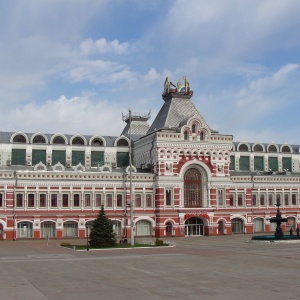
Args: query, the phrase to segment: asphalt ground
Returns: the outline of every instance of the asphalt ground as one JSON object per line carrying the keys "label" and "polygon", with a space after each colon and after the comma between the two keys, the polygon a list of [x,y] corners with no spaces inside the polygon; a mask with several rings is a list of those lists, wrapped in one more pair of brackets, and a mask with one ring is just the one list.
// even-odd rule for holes
{"label": "asphalt ground", "polygon": [[[60,247],[60,240],[32,240],[0,241],[0,299],[6,300],[15,299],[25,300],[96,299],[140,299],[145,300],[152,299],[245,299],[300,299],[300,243],[292,242],[280,242],[276,243],[252,241],[250,235],[173,238],[165,240],[172,243],[173,247],[121,249],[92,251],[76,251]],[[85,244],[86,240],[71,240],[71,243]]]}

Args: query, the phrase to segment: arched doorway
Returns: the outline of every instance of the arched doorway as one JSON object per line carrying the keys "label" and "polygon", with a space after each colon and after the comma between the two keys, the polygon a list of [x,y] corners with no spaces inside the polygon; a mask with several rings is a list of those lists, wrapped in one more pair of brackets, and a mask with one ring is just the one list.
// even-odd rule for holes
{"label": "arched doorway", "polygon": [[68,221],[63,224],[63,237],[78,237],[78,223],[74,221]]}
{"label": "arched doorway", "polygon": [[202,219],[195,217],[191,217],[185,221],[185,235],[188,236],[203,236],[204,234],[204,224]]}
{"label": "arched doorway", "polygon": [[232,233],[242,233],[244,232],[243,227],[244,229],[243,222],[241,219],[237,218],[233,218],[231,221],[231,225]]}
{"label": "arched doorway", "polygon": [[253,221],[253,232],[264,232],[264,219],[262,218],[255,218]]}
{"label": "arched doorway", "polygon": [[145,220],[141,220],[136,223],[136,230],[137,236],[151,236],[151,223],[149,221]]}
{"label": "arched doorway", "polygon": [[17,238],[32,238],[33,236],[33,227],[31,222],[26,222],[26,221],[24,222],[19,222],[17,225]]}
{"label": "arched doorway", "polygon": [[42,222],[41,225],[41,238],[55,238],[56,229],[55,228],[55,223],[50,221],[46,221],[48,222]]}
{"label": "arched doorway", "polygon": [[166,225],[166,236],[171,237],[173,234],[173,227],[171,222],[167,222]]}
{"label": "arched doorway", "polygon": [[225,225],[223,221],[218,221],[218,234],[220,235],[224,235],[225,233]]}

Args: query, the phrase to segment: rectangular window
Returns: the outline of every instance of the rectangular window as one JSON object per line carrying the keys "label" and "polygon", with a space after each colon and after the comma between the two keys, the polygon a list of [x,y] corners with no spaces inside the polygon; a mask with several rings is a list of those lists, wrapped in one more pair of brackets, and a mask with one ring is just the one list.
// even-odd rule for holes
{"label": "rectangular window", "polygon": [[269,165],[269,169],[271,169],[273,171],[278,171],[278,158],[276,157],[269,157],[269,161],[268,159]]}
{"label": "rectangular window", "polygon": [[259,171],[263,171],[264,169],[264,158],[260,156],[255,156],[254,159],[254,170],[257,171],[255,170]]}
{"label": "rectangular window", "polygon": [[80,205],[80,194],[74,194],[73,205],[75,207],[79,207]]}
{"label": "rectangular window", "polygon": [[289,204],[289,194],[284,194],[284,205],[288,206]]}
{"label": "rectangular window", "polygon": [[42,207],[46,207],[46,194],[40,194],[39,197],[39,206]]}
{"label": "rectangular window", "polygon": [[265,195],[264,194],[260,194],[260,206],[265,206]]}
{"label": "rectangular window", "polygon": [[32,165],[35,165],[41,162],[46,165],[46,150],[34,150],[33,148],[32,153]]}
{"label": "rectangular window", "polygon": [[112,201],[113,203],[112,198],[112,194],[107,194],[106,197],[106,206],[108,207],[112,207]]}
{"label": "rectangular window", "polygon": [[273,194],[269,194],[268,198],[268,202],[269,206],[274,206],[274,202],[273,198],[274,200]]}
{"label": "rectangular window", "polygon": [[34,194],[28,194],[28,201],[27,199],[28,205],[27,203],[28,207],[34,207],[35,206],[34,203],[35,199]]}
{"label": "rectangular window", "polygon": [[89,194],[85,194],[85,207],[91,207],[91,195]]}
{"label": "rectangular window", "polygon": [[229,204],[230,206],[234,206],[234,198],[235,200],[234,194],[230,194],[230,200]]}
{"label": "rectangular window", "polygon": [[85,152],[83,151],[72,151],[72,164],[73,166],[77,166],[80,162],[83,165],[85,165]]}
{"label": "rectangular window", "polygon": [[296,194],[292,194],[292,205],[296,205],[297,200],[295,199],[297,199],[297,195]]}
{"label": "rectangular window", "polygon": [[119,207],[123,207],[123,195],[121,194],[117,194],[117,205],[115,206]]}
{"label": "rectangular window", "polygon": [[95,206],[97,207],[101,207],[101,194],[96,194],[95,197],[96,197],[96,201]]}
{"label": "rectangular window", "polygon": [[257,206],[257,195],[256,194],[252,194],[252,206]]}
{"label": "rectangular window", "polygon": [[166,206],[171,206],[172,204],[172,190],[168,189],[166,191],[165,198],[165,202]]}
{"label": "rectangular window", "polygon": [[218,190],[218,205],[220,206],[224,206],[224,190]]}
{"label": "rectangular window", "polygon": [[243,206],[243,194],[238,194],[238,206]]}
{"label": "rectangular window", "polygon": [[64,207],[68,207],[69,205],[69,195],[67,194],[63,194],[62,197],[62,206]]}
{"label": "rectangular window", "polygon": [[104,163],[104,151],[91,151],[91,166],[94,167],[101,167]]}
{"label": "rectangular window", "polygon": [[51,194],[51,207],[57,207],[58,206],[57,199],[57,194]]}
{"label": "rectangular window", "polygon": [[282,166],[283,170],[290,171],[291,171],[292,167],[292,163],[291,158],[287,157],[283,157],[282,160]]}
{"label": "rectangular window", "polygon": [[230,164],[229,169],[231,170],[235,170],[235,156],[230,156]]}
{"label": "rectangular window", "polygon": [[11,164],[14,165],[26,165],[26,150],[24,149],[12,149],[12,155]]}
{"label": "rectangular window", "polygon": [[152,196],[150,194],[146,194],[146,207],[152,207]]}
{"label": "rectangular window", "polygon": [[142,206],[141,199],[141,194],[136,194],[135,197],[135,206],[137,207],[141,207]]}
{"label": "rectangular window", "polygon": [[3,207],[3,194],[0,194],[0,207]]}
{"label": "rectangular window", "polygon": [[17,194],[16,197],[16,207],[23,207],[23,194]]}
{"label": "rectangular window", "polygon": [[277,204],[281,204],[281,195],[280,194],[276,194],[276,202]]}
{"label": "rectangular window", "polygon": [[248,156],[241,156],[239,160],[239,170],[244,171],[249,171],[250,169],[250,157]]}
{"label": "rectangular window", "polygon": [[53,150],[52,153],[52,165],[54,165],[58,163],[59,162],[63,165],[67,164],[66,163],[66,151],[62,150]]}

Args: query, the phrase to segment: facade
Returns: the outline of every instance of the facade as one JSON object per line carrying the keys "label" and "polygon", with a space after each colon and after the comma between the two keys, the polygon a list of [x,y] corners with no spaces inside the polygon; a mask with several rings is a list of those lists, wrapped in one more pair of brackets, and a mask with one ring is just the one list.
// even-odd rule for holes
{"label": "facade", "polygon": [[[42,133],[0,132],[0,239],[41,238],[65,238],[86,236],[86,224],[94,220],[103,204],[107,215],[113,222],[117,236],[130,236],[131,218],[135,236],[197,236],[238,233],[275,232],[275,225],[269,222],[269,218],[276,215],[275,203],[281,203],[282,216],[289,218],[283,229],[295,228],[300,222],[300,145],[234,142],[232,136],[219,133],[210,127],[191,101],[193,93],[187,80],[183,77],[174,85],[166,79],[162,96],[164,103],[152,124],[147,124],[150,114],[131,114],[123,117],[126,125],[120,136],[48,134]],[[133,164],[130,169],[130,152]]]}

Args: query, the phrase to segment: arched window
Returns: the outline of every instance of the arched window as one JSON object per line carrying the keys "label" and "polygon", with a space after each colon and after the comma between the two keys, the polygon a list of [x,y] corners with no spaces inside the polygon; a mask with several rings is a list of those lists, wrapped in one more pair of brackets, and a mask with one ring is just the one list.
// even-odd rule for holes
{"label": "arched window", "polygon": [[268,152],[277,152],[277,150],[276,146],[272,145],[270,145],[268,149]]}
{"label": "arched window", "polygon": [[33,139],[33,143],[35,144],[39,143],[43,144],[46,143],[45,138],[41,135],[36,135]]}
{"label": "arched window", "polygon": [[204,140],[204,132],[201,132],[200,135],[200,140]]}
{"label": "arched window", "polygon": [[189,139],[189,135],[188,131],[185,131],[184,134],[184,140],[188,140]]}
{"label": "arched window", "polygon": [[196,133],[196,124],[193,124],[192,127],[192,133]]}
{"label": "arched window", "polygon": [[185,173],[184,178],[184,203],[185,207],[202,207],[202,181],[201,174],[197,169],[193,168],[191,168]]}
{"label": "arched window", "polygon": [[75,137],[72,141],[72,145],[84,145],[84,140],[80,137]]}
{"label": "arched window", "polygon": [[263,147],[261,145],[257,144],[254,146],[254,151],[257,152],[263,152]]}
{"label": "arched window", "polygon": [[287,146],[283,146],[282,148],[282,152],[286,153],[290,153],[291,152],[289,147]]}
{"label": "arched window", "polygon": [[95,147],[99,147],[103,146],[103,141],[101,139],[97,138],[93,140],[91,144],[91,146]]}
{"label": "arched window", "polygon": [[239,147],[239,151],[242,152],[248,152],[249,150],[247,145],[245,144],[241,144]]}
{"label": "arched window", "polygon": [[56,136],[53,140],[53,144],[65,144],[65,142],[64,138],[60,136]]}
{"label": "arched window", "polygon": [[119,141],[118,139],[117,146],[118,147],[127,147],[128,145],[128,141],[124,139],[120,139]]}
{"label": "arched window", "polygon": [[13,142],[18,143],[26,143],[26,140],[24,136],[20,134],[17,135],[13,138]]}

